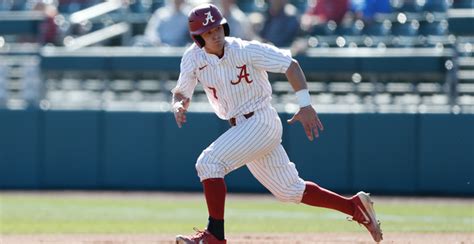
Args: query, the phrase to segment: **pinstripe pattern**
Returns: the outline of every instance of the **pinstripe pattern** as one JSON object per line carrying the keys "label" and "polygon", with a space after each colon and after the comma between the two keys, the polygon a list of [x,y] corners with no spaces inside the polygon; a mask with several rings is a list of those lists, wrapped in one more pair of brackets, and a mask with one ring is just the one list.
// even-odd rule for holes
{"label": "pinstripe pattern", "polygon": [[[293,163],[289,161],[287,154],[281,145],[282,125],[277,113],[270,105],[272,91],[267,72],[285,73],[292,61],[291,54],[287,51],[255,41],[250,42],[227,36],[224,50],[224,56],[220,59],[216,56],[207,53],[194,44],[185,53],[181,62],[181,72],[176,87],[172,90],[173,94],[178,92],[190,98],[198,81],[202,84],[209,100],[217,116],[226,120],[235,117],[237,126],[231,128],[223,134],[206,149],[202,153],[197,160],[196,168],[201,181],[210,178],[221,178],[232,171],[246,164],[255,177],[279,199],[283,201],[300,202],[305,186],[304,181],[300,179]],[[255,111],[253,116],[247,119],[242,115]]]}
{"label": "pinstripe pattern", "polygon": [[[251,112],[270,105],[272,91],[267,72],[272,72],[285,73],[290,64],[292,59],[289,51],[276,48],[272,46],[254,41],[250,42],[231,37],[226,37],[226,41],[224,53],[224,57],[220,59],[217,56],[207,53],[193,44],[185,53],[181,61],[180,74],[177,85],[172,91],[174,93],[179,92],[187,97],[191,98],[198,79],[203,86],[209,100],[218,117],[227,120],[234,117]],[[236,85],[232,85],[230,81],[238,81],[241,70],[236,67],[240,67],[246,65],[249,78],[253,82],[249,84],[243,79]]]}
{"label": "pinstripe pattern", "polygon": [[[196,165],[199,177],[203,180],[209,178],[222,177],[229,172],[242,166],[247,163],[259,158],[268,153],[280,143],[281,133],[282,133],[281,126],[274,126],[279,123],[279,119],[273,109],[267,108],[255,112],[255,115],[248,119],[239,117],[237,122],[238,126],[232,127],[213,142],[200,156]],[[216,166],[216,160],[219,164]]]}
{"label": "pinstripe pattern", "polygon": [[291,163],[284,149],[280,144],[281,140],[282,130],[281,122],[275,110],[270,107],[256,111],[254,116],[248,119],[241,116],[237,118],[237,126],[233,127],[223,134],[206,149],[203,152],[198,159],[196,166],[197,171],[201,181],[210,178],[222,178],[227,174],[236,169],[246,164],[253,175],[271,192],[281,201],[300,202],[305,188],[305,184],[303,180],[299,178],[298,173],[293,163]]}
{"label": "pinstripe pattern", "polygon": [[296,169],[294,163],[290,162],[285,150],[281,145],[279,145],[265,156],[254,161],[246,165],[255,178],[263,185],[276,197],[281,201],[298,203],[301,202],[302,196],[305,189],[305,182],[299,177]]}

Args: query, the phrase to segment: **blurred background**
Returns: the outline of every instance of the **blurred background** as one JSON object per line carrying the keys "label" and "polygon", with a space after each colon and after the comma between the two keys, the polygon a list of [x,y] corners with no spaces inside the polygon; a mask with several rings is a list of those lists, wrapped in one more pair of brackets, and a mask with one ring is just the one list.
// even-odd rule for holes
{"label": "blurred background", "polygon": [[[179,131],[170,112],[171,88],[175,86],[182,54],[191,43],[187,30],[187,12],[203,0],[0,0],[0,189],[138,189],[194,191],[201,189],[193,165],[202,150],[229,127],[225,121],[219,121],[213,114],[202,87],[197,86],[190,109],[189,123]],[[326,128],[319,140],[313,144],[306,141],[302,128],[285,126],[283,144],[302,175],[332,189],[347,193],[362,189],[388,194],[474,195],[473,179],[474,173],[474,0],[215,0],[215,4],[219,6],[230,25],[231,35],[249,40],[255,39],[289,49],[301,65],[307,77],[312,100]],[[273,102],[283,120],[298,109],[293,90],[282,74],[269,74],[274,93]],[[229,191],[265,192],[245,169],[229,175]]]}

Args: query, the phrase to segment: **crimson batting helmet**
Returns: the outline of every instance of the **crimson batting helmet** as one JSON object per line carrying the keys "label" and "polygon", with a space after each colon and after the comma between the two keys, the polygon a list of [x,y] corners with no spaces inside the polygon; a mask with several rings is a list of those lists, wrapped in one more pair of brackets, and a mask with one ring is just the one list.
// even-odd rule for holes
{"label": "crimson batting helmet", "polygon": [[206,32],[212,29],[221,25],[223,26],[225,36],[229,36],[230,31],[229,26],[226,19],[222,15],[219,9],[215,5],[211,4],[203,4],[196,7],[191,10],[188,16],[189,31],[192,38],[196,44],[201,48],[205,46],[205,42],[201,35]]}

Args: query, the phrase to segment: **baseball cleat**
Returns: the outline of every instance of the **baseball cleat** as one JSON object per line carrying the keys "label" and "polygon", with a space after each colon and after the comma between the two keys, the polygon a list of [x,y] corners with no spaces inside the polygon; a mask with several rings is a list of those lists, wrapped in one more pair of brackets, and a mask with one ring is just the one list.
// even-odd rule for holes
{"label": "baseball cleat", "polygon": [[186,236],[180,235],[176,236],[176,244],[226,244],[226,240],[219,240],[207,230],[201,231],[196,228],[193,229],[197,232],[192,236]]}
{"label": "baseball cleat", "polygon": [[373,203],[370,199],[370,195],[367,193],[361,191],[354,196],[351,200],[355,206],[355,211],[353,215],[351,220],[358,222],[360,224],[365,226],[370,233],[374,240],[377,243],[383,240],[383,235],[382,231],[380,227],[381,223],[377,220],[374,208],[373,207]]}

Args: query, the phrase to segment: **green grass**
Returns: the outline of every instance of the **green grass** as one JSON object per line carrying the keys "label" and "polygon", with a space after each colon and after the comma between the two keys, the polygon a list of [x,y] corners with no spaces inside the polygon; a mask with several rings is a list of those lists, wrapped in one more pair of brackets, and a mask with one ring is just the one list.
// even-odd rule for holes
{"label": "green grass", "polygon": [[[169,233],[188,232],[194,227],[202,228],[206,225],[207,211],[203,197],[179,198],[157,195],[127,197],[123,195],[110,197],[96,193],[88,195],[60,194],[56,195],[26,194],[0,194],[0,234],[67,233]],[[256,199],[230,198],[226,205],[226,232],[231,233],[254,232],[347,232],[360,231],[360,227],[356,224],[346,221],[344,215],[334,211],[302,205],[283,203],[268,198]],[[377,201],[375,206],[385,231],[408,232],[474,232],[474,207],[472,201],[452,202],[404,202]]]}

